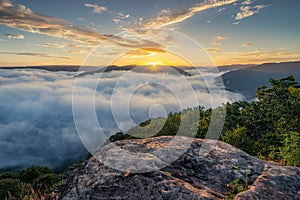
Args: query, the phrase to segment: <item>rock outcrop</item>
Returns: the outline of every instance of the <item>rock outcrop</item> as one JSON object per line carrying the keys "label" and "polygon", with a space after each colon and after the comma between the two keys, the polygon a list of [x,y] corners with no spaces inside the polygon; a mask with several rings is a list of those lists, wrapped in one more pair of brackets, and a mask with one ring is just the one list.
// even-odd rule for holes
{"label": "rock outcrop", "polygon": [[[60,194],[60,198],[65,200],[74,199],[158,199],[227,199],[232,193],[231,183],[236,179],[239,179],[239,184],[245,186],[245,191],[238,193],[234,199],[300,199],[300,169],[295,167],[290,167],[280,166],[272,162],[267,162],[254,158],[242,151],[228,144],[218,141],[195,139],[182,155],[175,161],[161,169],[150,171],[143,173],[135,173],[130,170],[120,171],[107,166],[94,157],[100,156],[102,159],[108,150],[115,148],[120,152],[119,148],[128,150],[134,152],[152,152],[162,147],[172,141],[173,137],[158,137],[146,139],[118,141],[101,149],[95,156],[86,161],[76,170],[69,177]],[[204,157],[201,149],[204,143],[210,148]],[[135,162],[133,157],[126,155],[126,160]],[[109,158],[113,161],[119,162],[118,156]],[[175,152],[179,149],[174,145],[170,147]],[[156,156],[149,157],[145,154],[146,160],[150,160]],[[183,142],[186,139],[182,137]]]}

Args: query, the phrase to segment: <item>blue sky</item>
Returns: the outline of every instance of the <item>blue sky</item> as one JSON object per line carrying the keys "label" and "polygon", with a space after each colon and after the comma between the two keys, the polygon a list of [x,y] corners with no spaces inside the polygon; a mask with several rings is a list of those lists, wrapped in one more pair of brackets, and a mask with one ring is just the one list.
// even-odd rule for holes
{"label": "blue sky", "polygon": [[[5,0],[0,2],[0,66],[52,65],[80,65],[84,62],[93,49],[97,48],[97,59],[91,59],[90,65],[104,65],[107,57],[123,55],[125,59],[120,59],[119,65],[157,63],[168,65],[183,65],[185,64],[166,51],[168,45],[176,45],[176,40],[172,40],[172,36],[167,36],[163,29],[173,29],[189,36],[202,46],[215,64],[219,65],[290,61],[300,60],[300,28],[299,24],[300,14],[298,10],[300,6],[300,0],[208,0],[202,1],[188,0],[142,1],[136,0],[108,1],[96,0],[69,0],[65,1],[51,0],[42,0],[11,1]],[[194,56],[194,62],[203,65],[208,64],[200,62],[196,51],[186,46],[181,51],[190,51]],[[112,37],[122,32],[122,37]],[[174,62],[170,62],[173,58]]]}

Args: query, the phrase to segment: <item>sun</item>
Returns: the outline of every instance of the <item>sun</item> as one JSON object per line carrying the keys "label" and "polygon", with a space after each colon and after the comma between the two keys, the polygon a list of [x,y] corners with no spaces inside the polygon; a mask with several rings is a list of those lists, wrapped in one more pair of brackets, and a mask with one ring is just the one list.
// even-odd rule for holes
{"label": "sun", "polygon": [[160,65],[161,66],[163,63],[160,61],[151,61],[153,62],[148,62],[144,64],[148,66],[149,66],[151,71],[157,71]]}

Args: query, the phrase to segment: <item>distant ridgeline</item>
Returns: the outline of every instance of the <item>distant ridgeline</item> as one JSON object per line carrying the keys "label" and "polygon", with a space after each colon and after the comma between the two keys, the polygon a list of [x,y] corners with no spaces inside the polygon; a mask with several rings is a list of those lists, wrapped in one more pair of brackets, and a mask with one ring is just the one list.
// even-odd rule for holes
{"label": "distant ridgeline", "polygon": [[91,70],[87,72],[82,73],[78,75],[77,76],[77,77],[81,77],[97,73],[109,72],[114,71],[131,71],[139,73],[164,73],[178,75],[190,76],[192,75],[179,67],[169,66],[163,66],[153,69],[152,66],[137,66],[133,65],[123,66],[117,66],[111,65],[113,66],[110,66],[96,70]]}
{"label": "distant ridgeline", "polygon": [[[222,66],[218,67],[219,71],[226,72],[222,75],[222,79],[216,79],[216,81],[222,81],[222,83],[216,83],[222,85],[225,85],[226,90],[244,95],[246,100],[253,100],[255,97],[255,93],[257,88],[263,85],[268,85],[268,81],[270,77],[275,78],[275,79],[285,77],[289,75],[293,75],[297,81],[300,81],[300,61],[295,62],[269,63],[258,65],[238,65]],[[139,73],[166,73],[175,75],[192,76],[186,69],[194,69],[190,67],[185,67],[163,66],[154,68],[150,66],[137,66],[135,65],[119,66],[112,65],[107,67],[83,66],[61,66],[39,66],[17,67],[0,67],[0,69],[35,69],[51,71],[55,72],[59,71],[78,72],[78,74],[74,77],[83,77],[89,75],[100,73],[116,71],[131,71]]]}
{"label": "distant ridgeline", "polygon": [[[226,109],[226,118],[223,130],[220,139],[254,156],[264,159],[277,161],[283,164],[288,165],[300,166],[300,119],[299,115],[300,107],[300,87],[293,76],[289,76],[275,80],[270,78],[269,82],[270,86],[260,86],[255,94],[259,101],[253,102],[242,101],[224,105]],[[150,119],[131,129],[125,134],[120,132],[110,137],[110,141],[138,138],[153,137],[167,135],[174,135],[178,132],[181,120],[188,120],[191,122],[184,125],[185,135],[200,138],[205,138],[211,118],[212,109],[205,109],[200,106],[184,110],[178,113],[170,113],[167,118],[161,118]],[[216,112],[220,111],[220,115],[222,114],[221,110],[222,106],[213,110]],[[195,133],[195,135],[188,135],[191,133]]]}
{"label": "distant ridgeline", "polygon": [[263,85],[268,85],[268,79],[271,77],[275,79],[284,77],[290,75],[294,76],[299,83],[300,80],[300,61],[296,62],[274,63],[268,63],[260,65],[238,66],[219,67],[221,71],[229,70],[230,72],[223,74],[222,77],[226,90],[243,94],[247,100],[252,100],[255,96],[255,92],[257,88]]}
{"label": "distant ridgeline", "polygon": [[[177,75],[191,76],[191,74],[182,69],[186,67],[165,66],[158,67],[154,69],[153,68],[152,66],[139,66],[133,65],[121,66],[117,66],[113,65],[105,67],[85,66],[63,66],[57,65],[59,66],[39,66],[17,67],[0,67],[0,69],[32,69],[45,70],[54,72],[63,71],[74,72],[78,72],[80,73],[76,77],[81,77],[98,73],[110,72],[115,71],[131,71],[139,73],[165,73]],[[191,66],[187,68],[191,69]]]}

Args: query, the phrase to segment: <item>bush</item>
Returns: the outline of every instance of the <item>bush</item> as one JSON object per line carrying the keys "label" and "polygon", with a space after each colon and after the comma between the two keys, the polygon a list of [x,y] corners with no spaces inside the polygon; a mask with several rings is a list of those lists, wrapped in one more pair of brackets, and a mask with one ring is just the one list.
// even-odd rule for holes
{"label": "bush", "polygon": [[281,149],[280,154],[282,163],[286,165],[299,166],[300,166],[300,134],[296,132],[289,132],[286,136],[283,146]]}
{"label": "bush", "polygon": [[5,179],[11,178],[12,179],[17,179],[18,177],[18,175],[12,172],[8,171],[6,172],[4,172],[0,174],[0,180]]}
{"label": "bush", "polygon": [[22,186],[20,180],[11,178],[7,178],[0,180],[0,195],[1,199],[7,199],[11,197],[20,197],[19,194],[20,196]]}
{"label": "bush", "polygon": [[247,133],[247,129],[244,127],[239,127],[235,129],[227,131],[224,135],[221,136],[221,139],[225,142],[230,144],[252,155],[253,155],[257,154],[260,150],[261,146],[259,143],[254,141],[253,138],[251,138],[250,134]]}
{"label": "bush", "polygon": [[41,166],[31,166],[25,169],[20,171],[19,174],[20,180],[27,183],[33,183],[35,179],[39,177],[44,174],[51,174],[52,172],[52,170],[50,168]]}

